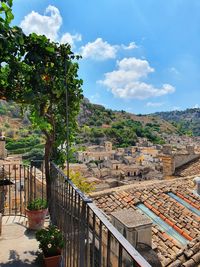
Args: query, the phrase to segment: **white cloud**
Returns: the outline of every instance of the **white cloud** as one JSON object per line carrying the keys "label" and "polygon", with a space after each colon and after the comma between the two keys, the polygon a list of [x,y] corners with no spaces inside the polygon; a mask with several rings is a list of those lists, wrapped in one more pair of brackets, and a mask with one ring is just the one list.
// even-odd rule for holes
{"label": "white cloud", "polygon": [[117,46],[113,46],[111,45],[107,42],[102,40],[102,38],[98,38],[93,42],[89,42],[84,46],[81,47],[81,53],[84,59],[85,58],[91,58],[97,60],[102,60],[111,59],[116,57],[117,50],[118,50]]}
{"label": "white cloud", "polygon": [[175,88],[169,84],[163,84],[161,88],[157,88],[150,84],[143,82],[142,79],[146,78],[149,73],[154,72],[154,69],[150,67],[148,61],[139,59],[133,58],[125,58],[120,61],[117,61],[117,69],[111,72],[105,73],[105,79],[99,82],[104,85],[112,92],[114,96],[121,98],[128,99],[134,99],[132,98],[140,99],[144,99],[152,97],[156,97],[175,92]]}
{"label": "white cloud", "polygon": [[20,24],[20,26],[26,34],[29,34],[34,32],[37,34],[41,35],[45,35],[45,36],[53,41],[59,41],[62,43],[68,43],[73,47],[75,47],[75,42],[80,41],[82,39],[81,35],[77,33],[73,35],[69,33],[68,32],[63,34],[60,39],[59,32],[60,28],[62,24],[62,17],[58,8],[54,7],[56,6],[49,5],[45,10],[44,14],[42,15],[37,12],[33,11],[24,17],[24,18]]}
{"label": "white cloud", "polygon": [[127,46],[123,44],[119,45],[112,45],[105,41],[101,38],[97,38],[96,40],[92,42],[88,42],[86,45],[81,47],[81,53],[84,59],[85,58],[91,58],[91,59],[103,61],[103,60],[116,58],[117,54],[117,52],[121,49],[127,50],[131,50],[137,48],[137,44],[136,46],[135,42],[130,42]]}
{"label": "white cloud", "polygon": [[165,103],[159,102],[149,102],[145,105],[148,107],[159,107],[163,105]]}
{"label": "white cloud", "polygon": [[58,36],[58,32],[62,24],[62,18],[59,11],[55,6],[49,5],[46,9],[44,13],[44,15],[42,15],[34,11],[25,16],[20,25],[20,26],[26,34],[28,34],[34,32],[37,34],[45,35],[50,39],[54,41],[57,40]]}
{"label": "white cloud", "polygon": [[82,38],[81,34],[77,34],[73,35],[69,33],[65,33],[61,38],[60,42],[63,43],[68,43],[73,47],[75,47],[75,42],[77,41],[81,41],[82,39]]}
{"label": "white cloud", "polygon": [[130,50],[134,49],[138,47],[135,43],[136,42],[130,42],[128,46],[124,45],[121,45],[121,47],[125,50]]}

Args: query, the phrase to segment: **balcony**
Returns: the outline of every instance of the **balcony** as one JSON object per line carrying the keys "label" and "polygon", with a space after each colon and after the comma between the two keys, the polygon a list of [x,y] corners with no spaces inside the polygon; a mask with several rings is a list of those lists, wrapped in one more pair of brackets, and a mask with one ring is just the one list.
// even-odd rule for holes
{"label": "balcony", "polygon": [[[65,175],[55,164],[51,163],[50,169],[51,177],[51,196],[49,206],[49,222],[57,225],[62,232],[65,239],[65,247],[62,252],[62,266],[67,267],[133,267],[151,267],[148,263],[120,233],[113,226],[102,212],[95,205],[90,198],[86,197]],[[1,266],[40,266],[40,255],[38,259],[38,244],[34,237],[34,233],[26,228],[25,208],[28,201],[37,197],[46,198],[46,190],[45,177],[42,167],[39,169],[33,166],[15,165],[4,165],[3,170],[8,181],[14,183],[11,185],[4,185],[1,189],[0,209],[3,215],[2,224],[2,238],[0,239],[1,249],[0,256]]]}

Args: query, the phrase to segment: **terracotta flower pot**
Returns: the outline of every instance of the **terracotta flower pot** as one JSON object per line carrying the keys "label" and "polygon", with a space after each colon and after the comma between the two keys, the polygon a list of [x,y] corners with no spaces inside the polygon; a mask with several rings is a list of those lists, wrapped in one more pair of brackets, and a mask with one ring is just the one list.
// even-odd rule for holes
{"label": "terracotta flower pot", "polygon": [[35,230],[39,230],[43,228],[45,220],[45,219],[48,209],[36,210],[30,210],[26,209],[26,214],[28,218],[28,221],[29,229]]}
{"label": "terracotta flower pot", "polygon": [[45,267],[60,267],[62,257],[61,259],[61,255],[55,255],[57,256],[48,257],[44,257],[44,259]]}

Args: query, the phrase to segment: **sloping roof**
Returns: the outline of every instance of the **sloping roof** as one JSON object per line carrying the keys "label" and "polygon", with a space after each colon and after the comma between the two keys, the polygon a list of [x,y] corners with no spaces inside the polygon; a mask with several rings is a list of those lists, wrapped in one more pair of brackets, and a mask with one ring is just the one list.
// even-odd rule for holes
{"label": "sloping roof", "polygon": [[191,242],[177,254],[175,256],[172,260],[166,267],[199,267],[200,265],[200,237],[198,237]]}
{"label": "sloping roof", "polygon": [[[122,188],[117,191],[112,191],[102,195],[99,192],[94,198],[96,205],[104,211],[108,215],[115,211],[124,209],[137,210],[136,204],[142,203],[167,223],[171,226],[173,226],[175,230],[189,241],[194,242],[200,235],[200,217],[192,212],[169,196],[166,192],[172,192],[179,195],[195,207],[200,210],[200,198],[192,193],[194,185],[191,178],[180,178],[174,180],[148,183],[148,185],[133,186],[124,190]],[[164,266],[169,266],[180,252],[183,247],[176,240],[169,236],[155,225],[152,228],[152,237],[154,245],[157,249],[159,258]],[[185,266],[184,264],[179,266]],[[187,261],[191,258],[187,259]]]}

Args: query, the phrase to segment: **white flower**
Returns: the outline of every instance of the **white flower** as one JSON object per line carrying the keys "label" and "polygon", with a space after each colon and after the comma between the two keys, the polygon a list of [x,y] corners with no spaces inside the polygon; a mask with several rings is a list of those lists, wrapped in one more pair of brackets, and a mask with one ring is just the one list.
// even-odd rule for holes
{"label": "white flower", "polygon": [[48,244],[48,248],[51,248],[52,246],[52,244]]}

